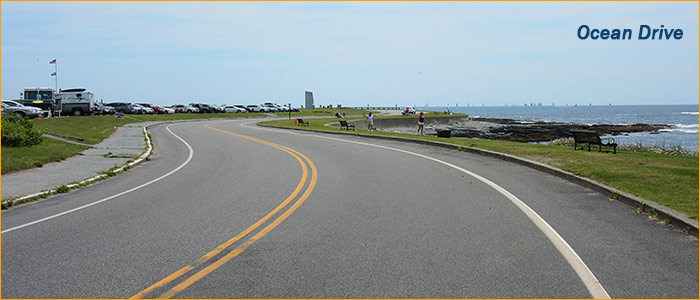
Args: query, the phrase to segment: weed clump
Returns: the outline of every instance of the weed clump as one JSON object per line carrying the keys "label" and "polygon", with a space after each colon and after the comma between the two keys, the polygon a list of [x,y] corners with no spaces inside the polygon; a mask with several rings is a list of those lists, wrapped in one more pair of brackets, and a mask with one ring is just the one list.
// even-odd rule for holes
{"label": "weed clump", "polygon": [[59,193],[66,193],[71,190],[70,189],[70,188],[65,185],[63,185],[61,186],[57,188],[56,187],[56,192]]}

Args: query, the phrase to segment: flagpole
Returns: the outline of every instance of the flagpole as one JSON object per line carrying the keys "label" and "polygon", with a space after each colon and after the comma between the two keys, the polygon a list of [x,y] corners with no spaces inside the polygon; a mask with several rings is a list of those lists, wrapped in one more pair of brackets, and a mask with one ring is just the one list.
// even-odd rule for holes
{"label": "flagpole", "polygon": [[54,62],[55,68],[55,82],[56,92],[58,92],[57,81],[57,76],[58,78],[57,71],[57,62]]}

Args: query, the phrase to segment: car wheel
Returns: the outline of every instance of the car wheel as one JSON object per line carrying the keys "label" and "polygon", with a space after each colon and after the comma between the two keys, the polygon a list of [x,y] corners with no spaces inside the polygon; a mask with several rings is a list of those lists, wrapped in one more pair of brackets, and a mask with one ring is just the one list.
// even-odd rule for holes
{"label": "car wheel", "polygon": [[82,110],[80,109],[74,109],[73,111],[73,115],[75,116],[79,116],[82,115]]}
{"label": "car wheel", "polygon": [[18,117],[22,118],[26,115],[22,112],[16,111],[18,112],[14,112],[13,114]]}

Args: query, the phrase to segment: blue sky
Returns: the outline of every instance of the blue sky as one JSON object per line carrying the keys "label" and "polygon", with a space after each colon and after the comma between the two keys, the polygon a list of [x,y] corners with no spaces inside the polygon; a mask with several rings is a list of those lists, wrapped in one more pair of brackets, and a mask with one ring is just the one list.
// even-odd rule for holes
{"label": "blue sky", "polygon": [[[85,87],[105,101],[143,101],[166,105],[178,103],[203,102],[218,104],[247,104],[269,102],[303,104],[305,90],[314,91],[316,105],[341,104],[346,106],[467,105],[521,105],[526,102],[566,104],[698,104],[698,2],[314,2],[1,2],[1,99],[15,99],[25,86],[54,86],[52,58],[58,59],[58,88]],[[632,41],[579,40],[577,28],[584,24],[596,28],[631,28],[635,36]],[[683,29],[682,40],[636,40],[641,24]]]}

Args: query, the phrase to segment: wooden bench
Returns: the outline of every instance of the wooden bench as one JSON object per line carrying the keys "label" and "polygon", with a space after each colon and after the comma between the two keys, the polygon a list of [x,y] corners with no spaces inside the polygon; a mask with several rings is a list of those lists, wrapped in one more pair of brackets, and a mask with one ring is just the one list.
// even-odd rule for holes
{"label": "wooden bench", "polygon": [[[602,146],[613,147],[613,153],[617,154],[616,153],[616,149],[617,145],[613,138],[601,138],[598,133],[594,131],[584,130],[570,130],[574,138],[574,149],[578,149],[578,144],[588,144],[588,151],[590,151],[591,145],[599,145],[599,152],[602,152]],[[583,149],[584,147],[580,148]]]}
{"label": "wooden bench", "polygon": [[355,125],[353,124],[348,124],[346,120],[339,120],[340,125],[340,129],[350,130],[351,127],[354,132],[355,129]]}
{"label": "wooden bench", "polygon": [[309,126],[309,122],[306,122],[302,119],[297,119],[297,126]]}

